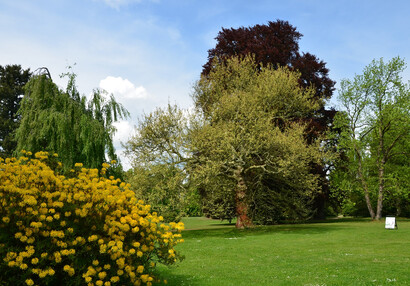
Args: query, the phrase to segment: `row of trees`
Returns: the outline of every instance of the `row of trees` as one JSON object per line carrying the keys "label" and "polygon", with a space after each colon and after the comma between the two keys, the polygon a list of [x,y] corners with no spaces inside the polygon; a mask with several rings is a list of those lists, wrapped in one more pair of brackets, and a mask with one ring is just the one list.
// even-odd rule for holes
{"label": "row of trees", "polygon": [[[195,215],[204,214],[211,217],[228,219],[237,218],[237,227],[247,227],[255,223],[274,223],[284,220],[299,220],[314,216],[323,218],[326,213],[361,214],[364,208],[373,219],[380,219],[384,212],[409,214],[409,144],[409,88],[400,77],[405,67],[404,61],[397,57],[386,63],[382,60],[374,61],[352,80],[342,80],[338,100],[345,107],[340,111],[325,108],[325,101],[332,96],[335,83],[329,78],[326,64],[313,55],[299,52],[298,41],[302,35],[286,21],[278,21],[246,28],[224,29],[218,34],[216,47],[210,50],[199,81],[195,84],[192,96],[195,109],[185,110],[172,105],[145,115],[139,120],[135,135],[125,145],[127,154],[133,162],[133,168],[125,176],[139,196],[145,199],[168,220],[174,220],[186,214]],[[68,83],[66,90],[60,90],[53,82],[47,69],[41,69],[32,74],[18,66],[7,66],[0,69],[1,120],[0,129],[0,150],[5,157],[24,148],[33,151],[45,150],[59,153],[64,165],[70,167],[79,161],[87,167],[99,167],[107,158],[116,159],[112,142],[113,122],[128,115],[124,108],[102,90],[95,90],[89,101],[77,91],[74,73],[67,73]]]}
{"label": "row of trees", "polygon": [[[323,100],[331,96],[334,82],[329,79],[325,63],[312,55],[299,52],[298,41],[301,36],[288,22],[278,21],[249,28],[224,29],[218,34],[216,48],[209,51],[208,62],[204,67],[201,78],[194,88],[193,98],[196,110],[187,116],[189,112],[172,105],[165,110],[158,110],[143,117],[139,124],[137,135],[126,144],[128,154],[134,159],[134,169],[167,168],[179,170],[179,186],[184,187],[177,190],[168,189],[170,193],[177,191],[182,202],[194,192],[199,192],[204,212],[210,216],[231,219],[236,216],[238,227],[251,225],[253,219],[261,223],[275,222],[282,219],[298,219],[310,216],[314,203],[320,201],[326,187],[324,167],[327,153],[318,147],[327,126],[332,120],[334,111],[325,110]],[[171,195],[164,193],[164,205]],[[133,173],[129,178],[137,178],[143,175]],[[151,193],[147,190],[147,199]]]}
{"label": "row of trees", "polygon": [[200,198],[199,205],[207,216],[229,219],[237,217],[237,227],[247,227],[255,223],[273,223],[283,220],[297,220],[326,214],[363,214],[363,201],[372,219],[381,219],[384,202],[388,213],[406,214],[409,200],[408,162],[409,110],[409,89],[400,78],[405,66],[403,59],[395,58],[385,64],[383,60],[374,61],[354,81],[342,80],[338,98],[345,108],[338,112],[326,109],[324,100],[329,99],[333,92],[334,82],[328,78],[328,71],[324,63],[309,53],[300,54],[297,43],[301,35],[288,22],[278,21],[248,28],[224,29],[218,34],[216,47],[211,49],[200,80],[194,87],[193,98],[195,110],[182,110],[176,106],[160,109],[141,118],[134,137],[126,143],[127,153],[133,160],[134,168],[127,176],[137,185],[143,181],[150,182],[140,193],[149,200],[155,198],[156,205],[180,215],[192,209],[192,198]]}
{"label": "row of trees", "polygon": [[[177,194],[179,199],[186,201],[193,189],[198,190],[209,214],[230,219],[237,216],[237,227],[251,226],[253,220],[263,223],[274,222],[279,218],[301,218],[308,214],[306,207],[313,198],[318,184],[317,176],[310,171],[311,164],[323,164],[327,154],[319,148],[320,140],[308,143],[305,135],[308,125],[300,119],[308,116],[322,105],[322,101],[315,99],[313,88],[303,88],[298,84],[299,74],[284,68],[275,69],[270,66],[258,68],[253,58],[245,57],[244,59],[234,58],[227,60],[226,64],[216,65],[209,75],[198,82],[193,96],[195,101],[206,94],[210,97],[214,97],[205,110],[198,106],[194,112],[187,114],[176,106],[170,106],[166,109],[159,109],[143,118],[140,122],[137,134],[126,143],[128,154],[134,158],[134,172],[131,177],[139,185],[146,172],[153,178],[152,173],[169,174],[158,177],[156,183],[162,186],[166,183],[169,193],[163,193],[164,204],[169,204],[169,200]],[[154,190],[148,197],[158,196],[158,190]]]}

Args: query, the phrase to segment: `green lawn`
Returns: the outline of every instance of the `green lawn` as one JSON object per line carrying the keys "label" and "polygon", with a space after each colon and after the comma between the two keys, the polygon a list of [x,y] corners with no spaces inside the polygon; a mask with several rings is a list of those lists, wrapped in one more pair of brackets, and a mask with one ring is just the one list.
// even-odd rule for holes
{"label": "green lawn", "polygon": [[185,242],[176,247],[185,255],[185,260],[176,266],[168,267],[160,266],[159,270],[162,276],[167,279],[169,285],[297,285],[410,285],[410,220],[398,220],[399,230],[384,230],[384,222],[372,222],[368,220],[336,220],[320,223],[269,226],[246,230],[236,230],[233,224],[201,218],[188,218],[184,220],[187,230],[183,231]]}

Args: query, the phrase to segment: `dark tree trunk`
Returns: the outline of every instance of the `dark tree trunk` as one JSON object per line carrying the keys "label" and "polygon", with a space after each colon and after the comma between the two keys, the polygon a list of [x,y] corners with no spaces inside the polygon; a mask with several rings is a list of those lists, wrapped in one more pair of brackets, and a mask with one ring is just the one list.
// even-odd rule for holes
{"label": "dark tree trunk", "polygon": [[379,167],[378,173],[379,177],[379,185],[378,196],[377,207],[376,220],[380,220],[382,217],[383,202],[384,186],[384,165],[385,163],[383,158]]}
{"label": "dark tree trunk", "polygon": [[252,227],[253,225],[251,218],[248,215],[249,207],[247,199],[247,186],[242,173],[243,168],[239,166],[234,172],[234,176],[237,182],[235,193],[236,199],[236,213],[237,217],[236,228],[240,229]]}

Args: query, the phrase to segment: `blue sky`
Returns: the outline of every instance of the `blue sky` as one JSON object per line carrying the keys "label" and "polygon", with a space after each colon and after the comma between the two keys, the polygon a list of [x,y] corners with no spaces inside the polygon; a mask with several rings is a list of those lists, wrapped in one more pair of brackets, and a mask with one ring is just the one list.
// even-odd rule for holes
{"label": "blue sky", "polygon": [[[87,96],[94,88],[103,87],[114,94],[132,114],[132,118],[117,125],[116,145],[120,152],[119,141],[126,141],[131,133],[138,117],[144,112],[149,112],[170,102],[187,108],[192,105],[190,97],[192,86],[197,79],[207,58],[207,51],[215,46],[215,38],[222,27],[227,28],[262,24],[279,19],[288,21],[304,35],[299,43],[301,52],[309,52],[326,62],[330,72],[330,77],[338,83],[342,78],[350,78],[359,73],[375,58],[389,59],[398,55],[410,62],[410,2],[403,0],[390,1],[368,0],[307,0],[271,1],[256,0],[250,1],[218,0],[67,0],[0,0],[0,65],[19,64],[32,70],[44,66],[49,69],[55,82],[64,88],[66,82],[58,76],[65,71],[67,66],[75,64],[74,70],[78,75],[78,89]],[[329,105],[336,106],[336,93]],[[410,78],[408,69],[403,76],[406,81]]]}

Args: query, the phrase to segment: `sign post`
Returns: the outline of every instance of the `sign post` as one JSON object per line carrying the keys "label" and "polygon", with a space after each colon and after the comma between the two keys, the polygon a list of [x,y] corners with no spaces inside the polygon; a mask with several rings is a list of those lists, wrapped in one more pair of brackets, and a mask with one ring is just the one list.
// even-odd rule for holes
{"label": "sign post", "polygon": [[385,222],[385,229],[398,229],[398,227],[394,216],[387,216]]}

